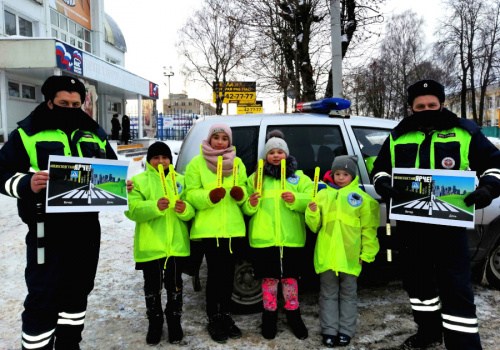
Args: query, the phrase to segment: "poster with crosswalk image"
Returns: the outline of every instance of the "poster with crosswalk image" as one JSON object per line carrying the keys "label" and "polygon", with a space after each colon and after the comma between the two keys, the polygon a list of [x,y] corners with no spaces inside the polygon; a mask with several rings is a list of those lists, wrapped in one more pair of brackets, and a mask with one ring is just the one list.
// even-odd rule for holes
{"label": "poster with crosswalk image", "polygon": [[49,179],[46,194],[46,213],[81,212],[118,211],[128,210],[128,196],[126,188],[126,179],[129,162],[116,160],[57,156],[49,156]]}
{"label": "poster with crosswalk image", "polygon": [[475,213],[474,206],[467,207],[463,200],[470,193],[475,190],[477,183],[476,172],[472,171],[441,170],[421,169],[394,168],[392,176],[392,186],[402,194],[398,199],[391,199],[389,218],[396,220],[444,225],[470,228],[474,228]]}

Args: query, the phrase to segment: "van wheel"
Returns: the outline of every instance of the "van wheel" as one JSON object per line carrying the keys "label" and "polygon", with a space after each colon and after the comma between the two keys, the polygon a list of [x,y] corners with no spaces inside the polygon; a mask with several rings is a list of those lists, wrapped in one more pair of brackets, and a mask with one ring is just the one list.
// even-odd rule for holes
{"label": "van wheel", "polygon": [[261,280],[254,278],[253,272],[253,268],[250,262],[246,260],[239,260],[235,266],[235,274],[232,297],[232,312],[236,314],[248,314],[262,311],[262,293]]}
{"label": "van wheel", "polygon": [[500,289],[500,240],[498,240],[493,250],[486,263],[486,275],[489,285],[497,289]]}

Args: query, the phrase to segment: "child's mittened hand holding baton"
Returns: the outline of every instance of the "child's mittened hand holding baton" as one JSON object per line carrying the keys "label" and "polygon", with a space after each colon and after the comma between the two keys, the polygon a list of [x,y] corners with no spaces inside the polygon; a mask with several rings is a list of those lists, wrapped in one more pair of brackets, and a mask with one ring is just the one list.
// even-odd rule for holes
{"label": "child's mittened hand holding baton", "polygon": [[162,164],[158,164],[158,170],[160,177],[163,191],[164,197],[168,198],[168,193],[167,189],[165,176],[164,173],[164,169]]}
{"label": "child's mittened hand holding baton", "polygon": [[286,159],[281,159],[281,180],[280,185],[281,193],[284,193],[285,191],[286,170]]}
{"label": "child's mittened hand holding baton", "polygon": [[170,164],[169,167],[169,174],[171,177],[172,184],[172,188],[174,196],[173,200],[174,202],[178,200],[179,198],[177,187],[176,179],[175,176],[175,172],[174,168],[172,164]]}
{"label": "child's mittened hand holding baton", "polygon": [[314,178],[314,182],[312,198],[312,202],[316,202],[317,195],[318,189],[319,178],[320,172],[320,168],[318,167],[315,168]]}
{"label": "child's mittened hand holding baton", "polygon": [[262,196],[262,187],[263,169],[263,160],[261,159],[259,159],[257,175],[257,189],[256,189],[260,196],[261,194]]}

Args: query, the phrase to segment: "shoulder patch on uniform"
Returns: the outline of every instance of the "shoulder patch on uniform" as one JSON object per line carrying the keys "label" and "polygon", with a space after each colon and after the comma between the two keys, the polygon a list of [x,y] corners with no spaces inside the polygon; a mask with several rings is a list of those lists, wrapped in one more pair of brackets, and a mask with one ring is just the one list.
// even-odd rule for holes
{"label": "shoulder patch on uniform", "polygon": [[181,193],[183,188],[181,184],[182,183],[176,182],[177,187],[177,191],[179,195]]}
{"label": "shoulder patch on uniform", "polygon": [[287,180],[290,184],[295,185],[299,182],[300,178],[298,175],[294,174],[292,175],[291,176],[287,178]]}
{"label": "shoulder patch on uniform", "polygon": [[363,197],[359,194],[355,192],[351,192],[348,196],[348,203],[353,207],[359,207],[363,202]]}

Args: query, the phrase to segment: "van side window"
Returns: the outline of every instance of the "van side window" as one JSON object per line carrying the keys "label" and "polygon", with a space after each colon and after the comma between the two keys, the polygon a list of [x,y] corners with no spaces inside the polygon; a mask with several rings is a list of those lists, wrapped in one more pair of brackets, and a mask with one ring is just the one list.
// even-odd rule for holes
{"label": "van side window", "polygon": [[298,169],[302,170],[307,176],[313,178],[315,167],[320,167],[320,179],[322,179],[325,173],[330,170],[333,160],[336,156],[346,154],[345,141],[338,126],[326,125],[296,125],[286,126],[280,125],[278,126],[269,126],[267,132],[277,129],[281,130],[284,134],[291,155],[297,159],[298,165]]}
{"label": "van side window", "polygon": [[373,164],[384,142],[389,135],[391,130],[387,129],[364,128],[360,127],[352,127],[355,134],[366,166],[369,174],[370,174],[373,168]]}
{"label": "van side window", "polygon": [[233,138],[233,144],[236,148],[236,155],[241,158],[246,168],[247,176],[253,173],[256,169],[258,157],[258,138],[259,126],[247,126],[243,127],[235,126],[231,127]]}

